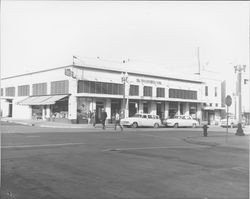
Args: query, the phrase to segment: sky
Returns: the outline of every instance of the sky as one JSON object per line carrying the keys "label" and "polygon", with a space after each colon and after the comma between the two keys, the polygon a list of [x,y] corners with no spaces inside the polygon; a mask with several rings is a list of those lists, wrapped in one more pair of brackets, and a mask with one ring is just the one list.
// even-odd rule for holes
{"label": "sky", "polygon": [[147,62],[156,65],[152,70],[164,70],[191,73],[198,72],[198,62],[197,49],[199,48],[199,55],[201,69],[218,73],[222,79],[229,79],[235,77],[233,65],[246,64],[249,71],[249,2],[245,1],[193,1],[157,1],[57,1],[1,1],[1,77],[6,77],[34,71],[64,66],[72,64],[72,56],[76,56],[83,61],[87,57],[93,58],[100,57],[101,59],[119,61],[126,59],[141,63],[138,69],[143,71]]}

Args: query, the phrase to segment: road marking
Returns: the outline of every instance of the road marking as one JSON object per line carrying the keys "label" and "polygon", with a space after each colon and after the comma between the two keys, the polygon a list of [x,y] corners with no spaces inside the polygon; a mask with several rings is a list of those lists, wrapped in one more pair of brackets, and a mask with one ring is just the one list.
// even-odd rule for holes
{"label": "road marking", "polygon": [[53,144],[37,145],[20,145],[6,146],[2,146],[0,147],[4,149],[13,148],[28,148],[43,147],[49,147],[64,146],[69,146],[78,145],[82,145],[86,143],[62,143],[60,144]]}
{"label": "road marking", "polygon": [[112,148],[101,150],[104,151],[121,151],[136,150],[141,150],[156,149],[180,149],[195,148],[208,148],[208,146],[158,146],[154,147],[144,147],[128,148]]}
{"label": "road marking", "polygon": [[32,135],[34,136],[30,135],[32,136],[25,136],[29,138],[39,137],[41,136]]}

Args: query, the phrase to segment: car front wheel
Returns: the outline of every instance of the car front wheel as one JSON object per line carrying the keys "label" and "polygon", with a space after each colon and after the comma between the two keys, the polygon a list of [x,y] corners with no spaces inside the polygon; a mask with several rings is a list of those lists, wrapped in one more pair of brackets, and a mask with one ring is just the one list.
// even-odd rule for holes
{"label": "car front wheel", "polygon": [[138,123],[136,122],[135,121],[132,125],[133,128],[137,128],[138,127]]}
{"label": "car front wheel", "polygon": [[175,123],[174,126],[174,128],[178,128],[178,123]]}
{"label": "car front wheel", "polygon": [[192,126],[192,128],[196,128],[196,124],[194,123]]}
{"label": "car front wheel", "polygon": [[157,123],[155,123],[154,126],[154,128],[159,128],[159,124]]}

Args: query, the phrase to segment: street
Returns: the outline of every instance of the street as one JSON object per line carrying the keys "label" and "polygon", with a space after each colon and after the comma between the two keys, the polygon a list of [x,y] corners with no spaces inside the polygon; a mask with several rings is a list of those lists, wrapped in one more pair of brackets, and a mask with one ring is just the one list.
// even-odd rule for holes
{"label": "street", "polygon": [[[218,199],[229,198],[235,199],[240,198],[248,198],[249,184],[249,149],[198,144],[185,142],[185,138],[202,136],[201,128],[182,128],[178,129],[168,128],[141,128],[137,129],[125,128],[123,132],[109,128],[105,130],[98,128],[89,130],[85,129],[73,129],[43,128],[2,123],[2,184],[1,199],[8,199],[12,198],[19,199],[79,199],[91,199],[95,198],[108,199],[122,199],[129,198],[134,199],[171,198],[203,198],[214,198]],[[223,135],[223,132],[211,131],[208,135]]]}

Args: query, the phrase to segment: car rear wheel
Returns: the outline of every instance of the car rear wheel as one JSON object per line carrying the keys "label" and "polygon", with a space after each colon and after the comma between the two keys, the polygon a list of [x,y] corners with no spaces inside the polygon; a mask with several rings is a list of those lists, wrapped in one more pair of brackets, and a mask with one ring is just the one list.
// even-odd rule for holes
{"label": "car rear wheel", "polygon": [[178,128],[178,123],[175,123],[174,126],[174,128]]}
{"label": "car rear wheel", "polygon": [[138,123],[136,122],[135,121],[132,125],[133,128],[137,128],[138,127]]}
{"label": "car rear wheel", "polygon": [[157,123],[155,123],[154,126],[154,128],[159,128],[159,124]]}

